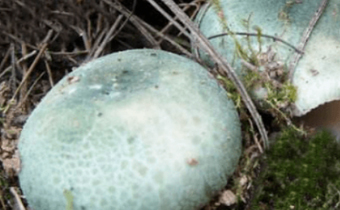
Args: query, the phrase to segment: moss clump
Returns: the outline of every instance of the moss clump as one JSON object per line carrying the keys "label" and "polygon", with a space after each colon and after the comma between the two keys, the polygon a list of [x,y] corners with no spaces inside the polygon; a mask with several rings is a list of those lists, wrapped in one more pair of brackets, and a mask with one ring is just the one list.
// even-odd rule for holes
{"label": "moss clump", "polygon": [[340,172],[340,148],[333,137],[327,132],[321,132],[311,137],[304,136],[292,129],[289,129],[282,132],[272,147],[267,151],[262,160],[262,169],[257,181],[252,202],[252,209],[265,209],[288,210],[286,209],[323,210],[336,209],[340,202],[340,198],[338,193],[340,189],[340,182],[339,178]]}

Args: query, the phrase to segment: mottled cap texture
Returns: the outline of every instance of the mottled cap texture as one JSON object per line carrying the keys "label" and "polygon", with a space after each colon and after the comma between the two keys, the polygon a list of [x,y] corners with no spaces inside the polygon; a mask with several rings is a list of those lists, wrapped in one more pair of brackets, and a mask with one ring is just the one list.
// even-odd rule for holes
{"label": "mottled cap texture", "polygon": [[105,56],[80,67],[63,78],[43,99],[30,116],[22,131],[19,144],[22,164],[22,169],[19,175],[20,184],[30,206],[35,210],[63,210],[67,208],[75,210],[188,210],[196,209],[208,202],[213,195],[226,185],[227,179],[235,170],[241,153],[241,135],[239,118],[232,101],[227,97],[227,93],[205,69],[189,59],[165,51],[143,49],[120,52]]}

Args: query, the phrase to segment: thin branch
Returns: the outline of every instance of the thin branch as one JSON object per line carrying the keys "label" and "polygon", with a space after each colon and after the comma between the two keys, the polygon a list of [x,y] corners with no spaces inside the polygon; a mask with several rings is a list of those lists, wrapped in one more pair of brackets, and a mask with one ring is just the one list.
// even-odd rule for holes
{"label": "thin branch", "polygon": [[[132,7],[132,11],[131,9],[130,14],[126,19],[116,31],[114,35],[110,37],[110,41],[120,33],[129,21],[131,17],[132,15],[133,17],[137,4],[137,0],[133,0]],[[157,46],[158,48],[160,47],[158,46]]]}
{"label": "thin branch", "polygon": [[0,200],[2,208],[3,209],[5,210],[7,207],[6,207],[3,194],[0,196]]}
{"label": "thin branch", "polygon": [[11,46],[10,46],[7,51],[0,64],[0,73],[1,71],[1,70],[4,66],[8,59],[11,51]]}
{"label": "thin branch", "polygon": [[10,85],[12,89],[12,90],[16,89],[16,68],[17,70],[16,59],[17,61],[15,54],[15,47],[13,43],[10,44],[11,50],[11,65],[12,69],[11,67],[12,73],[10,79]]}
{"label": "thin branch", "polygon": [[141,33],[148,41],[153,47],[153,48],[160,49],[160,47],[157,42],[151,34],[142,26],[136,21],[136,16],[131,13],[131,11],[130,11],[123,6],[119,1],[115,1],[115,3],[109,0],[103,0],[105,3],[112,7],[116,10],[122,13],[125,17],[129,18],[129,20]]}
{"label": "thin branch", "polygon": [[14,197],[17,204],[19,210],[25,210],[25,208],[23,204],[19,195],[14,187],[10,187],[10,191],[11,193]]}
{"label": "thin branch", "polygon": [[[261,34],[260,36],[262,37],[269,38],[273,39],[273,41],[279,41],[295,50],[297,53],[301,54],[305,53],[304,52],[297,48],[293,45],[282,39],[278,37],[273,36],[264,34]],[[239,32],[238,32],[234,32],[233,35],[248,36],[258,36],[260,35],[258,33]],[[222,34],[215,35],[208,37],[208,39],[212,39],[224,36],[227,36],[231,34],[227,33],[220,33]]]}
{"label": "thin branch", "polygon": [[[19,59],[17,62],[17,64],[19,64],[24,61],[25,61],[29,58],[35,55],[37,51],[35,50],[33,50],[33,51]],[[12,69],[12,66],[7,67],[0,75],[0,78]]]}
{"label": "thin branch", "polygon": [[[124,15],[119,15],[114,24],[110,29],[108,33],[104,39],[101,45],[96,51],[95,53],[92,51],[89,55],[87,60],[93,59],[99,56],[100,53],[103,49],[106,44],[119,34],[124,27],[126,25],[130,18],[133,14],[135,10],[137,2],[137,0],[134,0],[133,3],[133,8],[131,12],[131,13],[126,15],[126,19],[116,31],[116,29],[123,16]],[[98,33],[98,29],[101,24],[101,20],[98,24],[97,29],[97,31]],[[91,55],[94,53],[94,55],[91,59]],[[113,31],[115,31],[114,35],[113,32]]]}
{"label": "thin branch", "polygon": [[[261,118],[253,102],[249,96],[244,86],[229,63],[218,53],[216,51],[211,44],[207,38],[203,35],[195,24],[193,24],[186,14],[179,8],[173,0],[162,0],[169,8],[172,12],[178,16],[180,20],[184,23],[191,32],[192,37],[197,40],[200,45],[210,56],[215,62],[217,64],[224,70],[235,85],[251,115],[256,124],[259,131],[264,142],[265,148],[269,146],[268,136]],[[149,2],[154,0],[148,0]]]}
{"label": "thin branch", "polygon": [[187,50],[181,46],[181,45],[174,41],[174,39],[165,34],[160,32],[150,25],[145,22],[139,18],[137,16],[137,21],[141,22],[139,23],[141,24],[153,33],[162,40],[166,40],[167,41],[179,50],[184,54],[189,57],[192,57],[192,54]]}
{"label": "thin branch", "polygon": [[[23,85],[23,87],[21,89],[19,98],[22,99],[26,92],[27,92],[27,88],[28,84],[26,81]],[[22,69],[22,73],[24,76],[27,72],[28,67],[27,66],[27,62],[23,62],[21,65]],[[27,48],[25,43],[22,43],[21,46],[22,55],[25,56],[27,55]]]}
{"label": "thin branch", "polygon": [[12,98],[13,100],[16,97],[19,91],[24,83],[28,78],[31,73],[33,72],[34,68],[36,65],[38,61],[46,49],[47,47],[47,43],[45,43],[41,48],[38,54],[28,70],[26,74],[22,80],[19,86],[16,90]]}
{"label": "thin branch", "polygon": [[70,25],[71,28],[76,31],[79,35],[80,36],[82,37],[83,41],[83,42],[85,46],[86,51],[90,51],[91,49],[91,43],[87,35],[86,31],[81,28],[77,26]]}
{"label": "thin branch", "polygon": [[52,75],[52,71],[48,62],[45,58],[44,61],[47,73],[48,73],[49,83],[50,81],[51,89],[54,85],[54,83]]}
{"label": "thin branch", "polygon": [[[39,60],[47,48],[48,44],[48,40],[52,37],[53,31],[54,30],[50,29],[42,44],[41,48],[38,54],[33,62],[29,68],[27,72],[24,76],[21,82],[17,88],[15,92],[12,97],[11,101],[15,101],[14,100],[19,92],[21,88],[26,81],[29,77],[30,75],[33,71]],[[5,113],[9,110],[7,109],[3,112]]]}
{"label": "thin branch", "polygon": [[93,44],[92,43],[92,47],[93,48],[89,49],[89,52],[86,59],[84,60],[88,61],[91,60],[92,55],[94,54],[96,49],[99,47],[101,40],[105,39],[103,38],[108,31],[109,30],[107,26],[104,27],[106,28],[103,28],[96,38]]}
{"label": "thin branch", "polygon": [[109,40],[111,37],[113,33],[118,26],[118,25],[121,21],[123,17],[123,15],[119,15],[115,22],[111,27],[105,37],[100,46],[99,46],[91,59],[94,59],[98,57],[101,52],[102,52],[106,45],[110,40]]}
{"label": "thin branch", "polygon": [[27,102],[28,97],[31,93],[33,90],[33,89],[40,80],[42,77],[43,75],[44,77],[45,72],[42,72],[33,83],[21,100],[18,104],[15,109],[16,110],[21,107],[24,103],[26,100]]}
{"label": "thin branch", "polygon": [[[190,34],[188,33],[184,27],[183,27],[175,20],[163,9],[153,0],[146,0],[157,10],[165,17],[174,25],[186,36],[189,38],[190,38]],[[177,16],[179,15],[175,13],[175,14],[179,19],[180,17],[181,16]],[[181,11],[183,10],[178,9]],[[177,4],[176,7],[178,7]]]}
{"label": "thin branch", "polygon": [[[26,42],[21,39],[11,34],[6,32],[7,31],[1,31],[1,33],[2,33],[15,41],[20,44],[23,43],[24,43]],[[26,43],[28,47],[29,47],[36,50],[38,48],[28,43]]]}
{"label": "thin branch", "polygon": [[[151,44],[153,48],[160,49],[159,43],[151,34],[155,34],[159,37],[164,39],[170,43],[174,46],[184,54],[190,57],[192,57],[191,53],[189,52],[176,42],[168,36],[160,32],[134,14],[122,5],[118,2],[120,1],[115,1],[114,3],[107,0],[104,0],[104,2],[113,8],[118,11],[126,17],[127,17],[130,22],[140,31]],[[150,33],[148,31],[152,32]]]}
{"label": "thin branch", "polygon": [[253,138],[257,147],[262,155],[263,151],[264,152],[262,147],[259,141],[258,142],[257,133],[255,133],[255,132],[252,120],[249,118],[248,119],[249,124],[250,126],[250,130],[252,134],[253,132]]}
{"label": "thin branch", "polygon": [[78,50],[76,51],[70,52],[60,51],[62,52],[49,51],[49,54],[54,55],[59,55],[64,56],[62,55],[77,56],[82,54],[86,54],[90,52],[86,50]]}
{"label": "thin branch", "polygon": [[76,15],[73,13],[67,12],[56,10],[53,11],[53,10],[49,12],[52,14],[62,15],[74,17]]}
{"label": "thin branch", "polygon": [[[168,31],[171,26],[173,26],[173,22],[170,22],[164,27],[163,28],[160,32],[162,33],[166,33]],[[190,9],[190,5],[188,4],[184,6],[182,10],[185,12],[189,9]],[[177,15],[175,18],[174,16],[174,21],[177,21],[178,19]],[[182,34],[180,33],[177,35],[179,36]]]}
{"label": "thin branch", "polygon": [[[304,51],[305,48],[312,32],[316,24],[320,18],[324,11],[328,3],[328,0],[323,0],[320,5],[318,9],[315,13],[310,22],[308,26],[304,32],[299,45],[298,47],[300,51]],[[302,55],[303,54],[296,53],[289,67],[289,78],[292,83],[293,78],[293,74],[296,67]]]}

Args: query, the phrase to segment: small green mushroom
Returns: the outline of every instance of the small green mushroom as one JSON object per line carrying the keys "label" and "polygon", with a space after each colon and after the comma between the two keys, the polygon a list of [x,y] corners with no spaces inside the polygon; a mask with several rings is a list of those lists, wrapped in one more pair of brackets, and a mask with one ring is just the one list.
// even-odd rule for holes
{"label": "small green mushroom", "polygon": [[30,116],[21,133],[19,147],[22,163],[22,169],[19,175],[20,184],[30,206],[36,210],[61,210],[65,209],[82,210],[194,210],[208,202],[213,195],[226,185],[228,177],[234,172],[241,153],[241,135],[239,118],[232,101],[228,98],[226,93],[203,67],[188,59],[166,52],[145,49],[115,53],[98,59],[79,68],[63,78],[43,99]]}
{"label": "small green mushroom", "polygon": [[[235,68],[239,75],[244,74],[242,60],[257,66],[259,70],[268,69],[278,64],[283,64],[282,69],[287,71],[297,52],[296,48],[300,47],[300,42],[305,31],[309,25],[310,21],[321,4],[322,0],[297,1],[285,0],[214,0],[200,11],[196,19],[203,34],[208,37],[213,45]],[[292,76],[293,85],[297,87],[297,97],[295,104],[294,115],[301,116],[324,103],[340,99],[340,84],[338,78],[340,78],[340,34],[339,30],[340,16],[340,2],[336,0],[329,0],[328,5],[312,32],[302,56],[296,67]],[[206,54],[200,52],[202,59],[211,64],[210,60]],[[261,61],[266,61],[264,67]],[[227,32],[229,35],[220,35]]]}

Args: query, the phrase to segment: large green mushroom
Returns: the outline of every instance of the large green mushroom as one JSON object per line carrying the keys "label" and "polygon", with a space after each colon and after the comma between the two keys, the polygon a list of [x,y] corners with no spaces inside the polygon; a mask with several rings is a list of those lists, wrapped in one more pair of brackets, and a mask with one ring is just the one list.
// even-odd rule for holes
{"label": "large green mushroom", "polygon": [[[315,14],[323,0],[306,0],[302,1],[286,0],[213,0],[211,4],[205,6],[197,16],[196,21],[204,35],[211,38],[210,40],[216,50],[220,52],[235,68],[239,75],[243,75],[242,68],[244,65],[241,60],[251,61],[263,69],[261,65],[261,59],[267,66],[274,65],[283,64],[282,69],[287,71],[297,52],[296,48],[300,46],[300,41],[312,18]],[[293,85],[297,87],[297,99],[295,103],[294,115],[299,116],[306,114],[306,113],[324,103],[340,99],[340,84],[338,80],[340,77],[340,34],[339,30],[340,18],[340,2],[337,0],[329,0],[327,7],[313,30],[301,59],[293,70],[292,79]],[[201,57],[208,63],[212,63],[205,53],[200,52]],[[227,35],[217,36],[224,33],[230,33]]]}
{"label": "large green mushroom", "polygon": [[82,210],[193,210],[207,203],[212,196],[226,185],[228,178],[236,168],[241,151],[241,135],[239,118],[232,101],[228,98],[226,92],[206,70],[196,63],[186,58],[162,51],[144,49],[116,53],[100,58],[81,67],[66,76],[46,95],[30,116],[21,133],[19,147],[22,163],[22,167],[19,177],[22,190],[30,206],[35,210],[61,210],[65,209]]}

